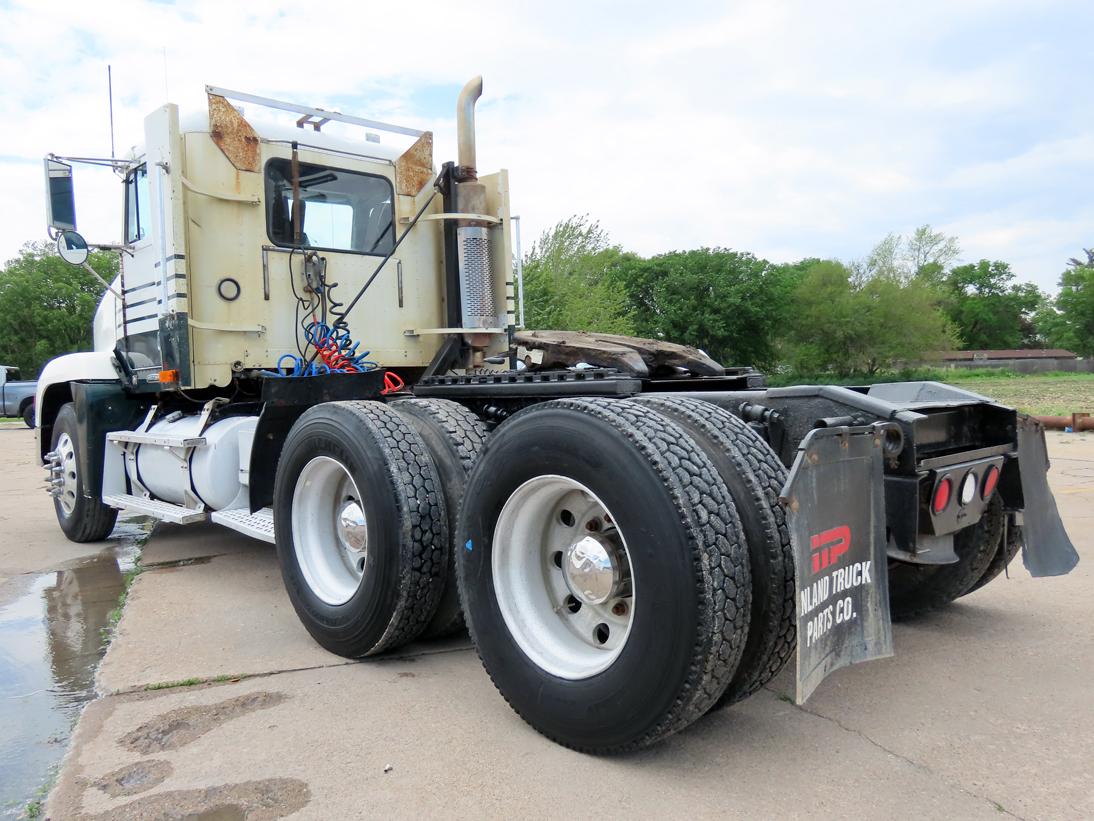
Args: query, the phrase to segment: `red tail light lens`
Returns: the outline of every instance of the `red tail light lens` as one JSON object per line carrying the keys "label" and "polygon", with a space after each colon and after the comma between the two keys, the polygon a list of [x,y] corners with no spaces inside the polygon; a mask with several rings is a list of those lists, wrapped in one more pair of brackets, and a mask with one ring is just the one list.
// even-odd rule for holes
{"label": "red tail light lens", "polygon": [[989,499],[997,486],[1000,473],[999,467],[993,465],[988,470],[984,478],[981,490],[981,496],[985,501]]}
{"label": "red tail light lens", "polygon": [[952,496],[953,485],[950,477],[943,477],[936,485],[932,498],[932,510],[936,515],[942,513],[948,506]]}

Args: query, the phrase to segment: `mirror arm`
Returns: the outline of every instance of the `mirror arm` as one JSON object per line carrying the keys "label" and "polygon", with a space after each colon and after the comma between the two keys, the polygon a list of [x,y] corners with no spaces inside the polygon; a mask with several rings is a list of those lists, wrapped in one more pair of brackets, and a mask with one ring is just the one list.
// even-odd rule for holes
{"label": "mirror arm", "polygon": [[84,268],[96,278],[103,286],[117,297],[119,301],[124,301],[124,296],[116,290],[85,260],[82,264],[83,269]]}
{"label": "mirror arm", "polygon": [[88,247],[95,250],[114,251],[120,253],[125,253],[132,257],[135,256],[131,246],[127,244],[90,244],[89,242]]}
{"label": "mirror arm", "polygon": [[111,158],[74,157],[51,154],[47,155],[47,159],[62,162],[74,163],[110,167],[116,169],[126,170],[138,164],[137,161]]}

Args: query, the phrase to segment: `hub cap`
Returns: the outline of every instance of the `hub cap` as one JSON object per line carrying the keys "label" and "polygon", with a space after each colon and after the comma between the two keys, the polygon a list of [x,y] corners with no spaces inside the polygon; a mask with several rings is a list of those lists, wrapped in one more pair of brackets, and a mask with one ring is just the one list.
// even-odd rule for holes
{"label": "hub cap", "polygon": [[294,550],[303,576],[311,591],[322,601],[333,606],[344,604],[357,592],[367,567],[368,527],[359,492],[346,467],[333,458],[318,455],[305,465],[297,480],[293,496],[291,521]]}
{"label": "hub cap", "polygon": [[54,480],[60,479],[60,485],[53,484],[55,488],[59,488],[59,493],[55,493],[56,498],[66,518],[72,514],[76,504],[78,491],[77,464],[74,444],[68,433],[62,432],[59,436],[55,450],[56,458],[55,467],[50,470]]}
{"label": "hub cap", "polygon": [[513,639],[533,662],[550,674],[570,680],[586,679],[608,668],[621,654],[633,626],[634,586],[625,538],[611,513],[595,494],[581,483],[566,477],[550,475],[533,478],[516,489],[502,507],[495,532],[492,557],[492,575],[499,609]]}
{"label": "hub cap", "polygon": [[363,554],[367,547],[367,525],[363,510],[356,501],[347,501],[342,508],[338,517],[338,534],[340,539],[349,551]]}
{"label": "hub cap", "polygon": [[585,604],[595,605],[607,602],[618,589],[619,571],[615,557],[616,549],[602,537],[591,535],[582,538],[570,545],[565,549],[562,569],[567,585],[573,596]]}

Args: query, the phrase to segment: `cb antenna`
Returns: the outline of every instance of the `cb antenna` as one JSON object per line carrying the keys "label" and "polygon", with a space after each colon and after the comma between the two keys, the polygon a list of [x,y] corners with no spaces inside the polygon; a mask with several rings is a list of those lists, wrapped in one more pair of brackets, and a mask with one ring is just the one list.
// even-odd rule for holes
{"label": "cb antenna", "polygon": [[114,126],[113,107],[112,84],[112,69],[108,63],[108,98],[110,126],[111,154],[111,158],[115,160],[115,147]]}

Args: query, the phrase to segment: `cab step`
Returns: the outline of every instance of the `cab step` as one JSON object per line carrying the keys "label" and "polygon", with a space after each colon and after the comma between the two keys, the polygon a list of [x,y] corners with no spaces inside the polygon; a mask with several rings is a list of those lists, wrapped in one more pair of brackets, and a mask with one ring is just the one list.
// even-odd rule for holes
{"label": "cab step", "polygon": [[148,515],[160,520],[176,524],[188,524],[207,520],[207,515],[205,511],[172,504],[167,502],[127,494],[103,495],[103,503],[111,507],[128,510]]}
{"label": "cab step", "polygon": [[275,543],[274,524],[272,508],[266,507],[251,515],[246,508],[216,511],[210,514],[211,521],[246,535],[272,544]]}

